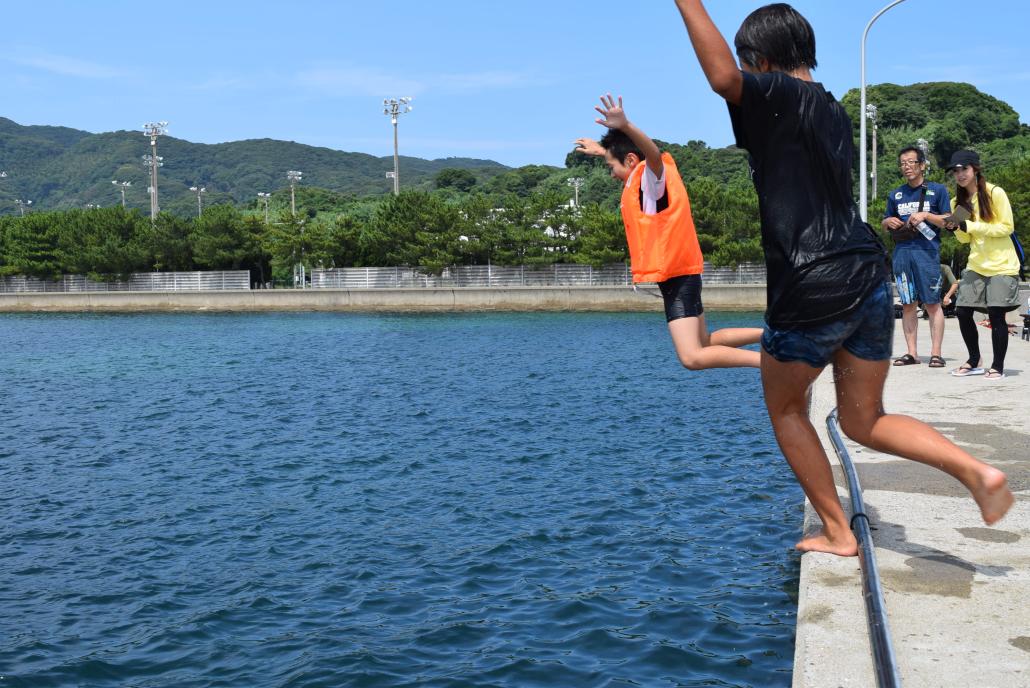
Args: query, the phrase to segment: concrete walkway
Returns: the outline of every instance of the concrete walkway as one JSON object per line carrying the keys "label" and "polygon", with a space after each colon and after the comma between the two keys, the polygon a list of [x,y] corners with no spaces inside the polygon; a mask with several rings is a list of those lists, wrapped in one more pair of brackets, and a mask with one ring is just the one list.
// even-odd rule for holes
{"label": "concrete walkway", "polygon": [[[919,350],[924,364],[892,368],[885,391],[886,411],[909,414],[929,423],[966,450],[1005,471],[1017,500],[1007,517],[993,527],[985,527],[974,504],[961,484],[943,473],[923,465],[864,449],[846,439],[862,486],[873,533],[896,655],[905,688],[933,687],[1024,688],[1030,685],[1030,344],[1016,336],[1009,339],[1005,379],[990,382],[982,377],[954,378],[948,372],[966,359],[957,321],[948,318],[943,349],[948,368],[928,369],[929,333],[925,320],[920,323]],[[858,559],[823,554],[805,554],[802,563],[793,686],[806,688],[875,687]],[[827,370],[815,384],[812,418],[835,465],[837,460],[825,431],[825,418],[835,404],[831,376]],[[990,331],[981,327],[980,347],[989,365],[991,352]],[[806,504],[805,532],[818,528],[818,519]],[[836,465],[838,488],[847,509],[849,505],[844,478]],[[905,353],[899,319],[895,335],[895,354]]]}

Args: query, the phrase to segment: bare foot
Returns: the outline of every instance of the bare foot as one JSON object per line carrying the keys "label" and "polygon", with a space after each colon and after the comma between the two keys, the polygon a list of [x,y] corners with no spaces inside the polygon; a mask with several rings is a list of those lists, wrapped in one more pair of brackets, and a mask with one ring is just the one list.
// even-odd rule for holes
{"label": "bare foot", "polygon": [[1005,515],[1014,502],[1014,498],[1007,485],[1007,479],[1003,471],[987,466],[981,475],[981,482],[979,486],[971,491],[973,497],[979,506],[984,522],[989,525],[996,523]]}
{"label": "bare foot", "polygon": [[845,557],[857,556],[858,550],[857,540],[850,531],[840,538],[832,540],[825,535],[825,531],[821,529],[817,534],[803,539],[795,545],[796,549],[803,552],[823,552]]}

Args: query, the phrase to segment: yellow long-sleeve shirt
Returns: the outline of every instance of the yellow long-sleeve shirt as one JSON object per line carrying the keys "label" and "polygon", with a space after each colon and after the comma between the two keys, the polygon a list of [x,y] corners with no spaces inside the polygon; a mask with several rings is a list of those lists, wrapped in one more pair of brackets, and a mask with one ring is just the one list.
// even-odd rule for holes
{"label": "yellow long-sleeve shirt", "polygon": [[[970,244],[970,253],[966,267],[983,276],[1009,275],[1016,276],[1019,271],[1019,260],[1010,236],[1014,230],[1014,224],[1011,206],[1006,193],[1002,188],[988,183],[986,187],[991,199],[991,206],[993,217],[992,221],[983,221],[979,219],[978,198],[975,194],[970,199],[972,207],[972,219],[965,222],[965,231],[956,230],[954,234],[958,242]],[[958,207],[957,196],[952,198],[952,210]]]}

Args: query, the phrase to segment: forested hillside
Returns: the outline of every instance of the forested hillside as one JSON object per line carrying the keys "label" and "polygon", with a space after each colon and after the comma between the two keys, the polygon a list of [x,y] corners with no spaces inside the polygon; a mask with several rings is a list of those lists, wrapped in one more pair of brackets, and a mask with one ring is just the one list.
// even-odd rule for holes
{"label": "forested hillside", "polygon": [[[489,161],[462,159],[433,160],[402,158],[403,193],[395,198],[385,174],[393,160],[267,139],[204,146],[164,136],[160,141],[162,215],[151,224],[141,157],[149,148],[140,132],[94,134],[58,127],[24,127],[0,118],[0,168],[11,174],[0,182],[0,274],[54,275],[71,272],[105,275],[147,270],[249,268],[256,278],[284,277],[298,260],[312,266],[420,265],[435,271],[452,264],[581,262],[594,265],[627,259],[618,208],[619,188],[601,160],[570,151],[563,167],[530,165],[513,170]],[[1030,244],[1030,129],[1010,106],[965,84],[943,82],[900,86],[885,84],[869,87],[868,102],[878,107],[878,190],[870,196],[869,218],[877,227],[888,191],[903,182],[896,163],[898,150],[925,138],[931,159],[929,178],[954,186],[940,169],[955,149],[972,148],[981,153],[988,178],[1008,191],[1023,244]],[[695,223],[706,258],[720,266],[761,259],[757,199],[749,179],[745,152],[735,148],[713,149],[698,140],[683,144],[659,142],[675,159],[690,191]],[[291,215],[285,170],[300,169],[306,175],[297,190],[297,217]],[[966,249],[947,236],[941,253],[958,268],[964,265]],[[841,99],[852,117],[857,147],[859,92],[853,89]],[[133,181],[127,211],[122,212],[112,179]],[[204,217],[196,218],[197,204],[189,185],[206,185]],[[19,219],[14,198],[33,199],[32,212]],[[267,209],[257,201],[258,192],[273,192]],[[85,211],[87,203],[105,207]]]}

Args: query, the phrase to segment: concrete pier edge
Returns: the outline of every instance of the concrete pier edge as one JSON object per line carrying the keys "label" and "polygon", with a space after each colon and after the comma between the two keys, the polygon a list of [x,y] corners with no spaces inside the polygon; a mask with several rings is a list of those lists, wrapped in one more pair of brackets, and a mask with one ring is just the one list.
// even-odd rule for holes
{"label": "concrete pier edge", "polygon": [[[1006,378],[994,382],[980,377],[955,378],[948,373],[968,357],[956,320],[947,319],[942,353],[948,364],[944,369],[929,369],[929,329],[926,321],[919,321],[918,350],[923,364],[891,368],[885,388],[885,411],[911,415],[926,422],[973,455],[1005,471],[1017,501],[1007,516],[992,528],[984,525],[973,501],[959,481],[928,466],[872,451],[845,439],[858,472],[873,533],[890,627],[903,685],[907,688],[954,686],[985,688],[1024,688],[1030,685],[1030,342],[1010,336],[1005,365]],[[876,685],[858,559],[811,553],[802,556],[793,683],[796,688],[871,687]],[[850,516],[846,485],[827,435],[825,417],[837,403],[829,370],[815,383],[811,417],[834,466],[839,493]],[[978,327],[981,352],[990,365],[991,349],[990,329]],[[820,522],[806,502],[805,533],[817,530]],[[906,351],[900,321],[896,321],[894,351],[897,356]]]}

